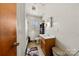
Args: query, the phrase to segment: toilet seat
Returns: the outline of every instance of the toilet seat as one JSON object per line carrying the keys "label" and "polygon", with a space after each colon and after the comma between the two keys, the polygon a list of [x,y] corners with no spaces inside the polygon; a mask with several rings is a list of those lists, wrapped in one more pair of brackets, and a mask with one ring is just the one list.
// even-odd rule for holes
{"label": "toilet seat", "polygon": [[64,51],[57,47],[53,47],[52,50],[53,48],[53,54],[57,56],[65,56],[66,55]]}

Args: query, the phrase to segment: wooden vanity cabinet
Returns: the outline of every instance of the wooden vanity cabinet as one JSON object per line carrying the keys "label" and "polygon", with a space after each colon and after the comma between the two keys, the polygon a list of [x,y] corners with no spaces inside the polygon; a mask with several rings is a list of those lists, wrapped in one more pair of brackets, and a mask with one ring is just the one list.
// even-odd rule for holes
{"label": "wooden vanity cabinet", "polygon": [[42,50],[46,57],[47,56],[52,56],[53,55],[52,52],[52,47],[56,46],[55,45],[55,39],[57,38],[50,38],[46,39],[42,37],[41,37],[40,41],[41,47]]}

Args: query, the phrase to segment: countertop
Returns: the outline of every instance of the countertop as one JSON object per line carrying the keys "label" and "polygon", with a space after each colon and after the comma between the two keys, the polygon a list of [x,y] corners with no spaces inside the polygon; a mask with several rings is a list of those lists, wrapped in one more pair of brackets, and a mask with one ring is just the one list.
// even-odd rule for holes
{"label": "countertop", "polygon": [[46,39],[53,38],[57,38],[53,35],[52,35],[40,34],[40,36]]}

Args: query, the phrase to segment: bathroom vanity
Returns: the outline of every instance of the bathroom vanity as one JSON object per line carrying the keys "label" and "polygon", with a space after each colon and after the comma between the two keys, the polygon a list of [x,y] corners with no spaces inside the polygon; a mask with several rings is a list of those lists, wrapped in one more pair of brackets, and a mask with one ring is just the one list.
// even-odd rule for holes
{"label": "bathroom vanity", "polygon": [[55,45],[55,38],[56,40],[55,36],[49,36],[41,34],[40,35],[40,42],[41,48],[43,52],[45,55],[46,56],[52,56],[53,55],[52,52],[52,47],[56,46]]}

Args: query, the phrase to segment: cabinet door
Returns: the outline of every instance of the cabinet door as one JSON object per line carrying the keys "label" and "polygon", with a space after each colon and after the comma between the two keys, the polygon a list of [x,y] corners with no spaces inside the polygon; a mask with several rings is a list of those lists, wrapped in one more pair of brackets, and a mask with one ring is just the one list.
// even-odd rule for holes
{"label": "cabinet door", "polygon": [[52,47],[56,46],[55,45],[55,40],[53,39],[48,39],[44,42],[46,42],[46,52],[48,55],[52,55]]}

